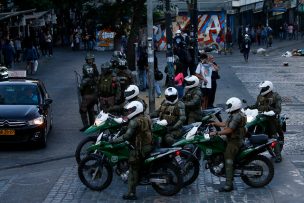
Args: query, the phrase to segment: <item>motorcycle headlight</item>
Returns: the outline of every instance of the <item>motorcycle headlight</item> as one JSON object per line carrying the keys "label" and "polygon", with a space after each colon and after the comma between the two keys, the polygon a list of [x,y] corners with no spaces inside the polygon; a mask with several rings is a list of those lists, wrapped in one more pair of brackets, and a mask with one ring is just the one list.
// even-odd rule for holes
{"label": "motorcycle headlight", "polygon": [[40,125],[44,123],[44,121],[43,116],[40,116],[40,117],[33,119],[29,121],[28,122],[29,125]]}

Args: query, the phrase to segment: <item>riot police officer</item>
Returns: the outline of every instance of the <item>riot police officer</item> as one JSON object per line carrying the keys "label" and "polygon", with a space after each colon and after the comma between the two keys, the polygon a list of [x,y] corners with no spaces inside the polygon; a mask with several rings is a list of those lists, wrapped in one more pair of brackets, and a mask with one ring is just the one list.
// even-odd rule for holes
{"label": "riot police officer", "polygon": [[79,113],[80,111],[80,113],[83,126],[79,131],[83,131],[87,129],[90,125],[93,125],[95,118],[95,116],[94,105],[97,104],[97,91],[96,87],[97,83],[97,79],[99,74],[95,64],[94,63],[94,55],[90,53],[87,53],[86,58],[85,57],[86,62],[83,66],[82,70],[83,74],[79,90],[82,98],[81,101]]}
{"label": "riot police officer", "polygon": [[226,112],[230,114],[226,122],[219,122],[211,123],[212,125],[220,127],[224,127],[224,129],[220,131],[216,132],[211,132],[209,136],[220,135],[227,135],[227,144],[225,152],[224,152],[226,176],[226,182],[224,187],[219,190],[222,192],[229,192],[233,190],[233,178],[234,174],[233,163],[236,156],[239,150],[243,143],[243,139],[245,135],[246,131],[245,127],[246,121],[246,115],[241,111],[242,103],[240,99],[235,97],[231,97],[233,98],[228,99],[226,103]]}
{"label": "riot police officer", "polygon": [[[273,111],[274,115],[265,116],[266,121],[267,119],[268,128],[266,129],[266,133],[269,137],[270,138],[278,138],[280,142],[281,140],[283,143],[284,139],[284,138],[281,127],[279,123],[279,118],[281,111],[281,101],[282,103],[281,97],[278,93],[273,91],[273,83],[270,81],[264,81],[259,84],[260,92],[258,96],[255,104],[251,106],[248,106],[248,108],[253,109],[258,109],[259,112],[268,112]],[[280,145],[276,145],[274,151],[276,155],[275,160],[276,163],[281,162],[282,159]],[[279,137],[277,135],[278,133]]]}
{"label": "riot police officer", "polygon": [[202,115],[201,112],[201,103],[202,93],[199,86],[199,80],[196,76],[192,75],[193,76],[188,76],[184,78],[185,84],[185,89],[186,89],[184,97],[183,96],[183,101],[185,105],[185,109],[186,115],[188,122],[186,123],[190,124],[194,122],[200,121]]}
{"label": "riot police officer", "polygon": [[97,97],[96,81],[94,78],[90,77],[83,77],[80,86],[80,93],[82,98],[80,106],[80,110],[81,119],[83,124],[83,128],[80,129],[80,131],[84,131],[85,130],[91,125],[93,125],[95,119],[95,115],[94,106],[98,102]]}
{"label": "riot police officer", "polygon": [[164,143],[166,146],[170,146],[175,143],[175,139],[181,138],[179,137],[182,136],[181,132],[181,128],[185,121],[186,121],[185,110],[185,106],[183,102],[178,100],[178,93],[175,87],[168,87],[165,91],[165,99],[161,104],[160,108],[155,111],[155,112],[151,114],[151,117],[159,117],[161,120],[164,119],[168,122],[167,129],[167,134],[166,134],[164,139]]}
{"label": "riot police officer", "polygon": [[109,107],[115,104],[117,104],[121,94],[121,90],[119,82],[117,81],[117,77],[115,73],[112,69],[110,63],[105,63],[101,65],[101,72],[100,77],[98,83],[98,91],[100,106],[101,109],[107,111]]}
{"label": "riot police officer", "polygon": [[128,129],[126,133],[111,142],[112,143],[119,143],[128,140],[134,148],[130,152],[129,161],[130,169],[129,167],[128,186],[128,194],[123,195],[123,199],[130,200],[137,200],[136,193],[136,186],[139,180],[139,173],[140,169],[145,157],[149,154],[152,148],[152,141],[151,122],[150,118],[146,115],[144,115],[144,108],[142,103],[138,101],[132,101],[123,108],[128,112],[127,116],[129,120]]}

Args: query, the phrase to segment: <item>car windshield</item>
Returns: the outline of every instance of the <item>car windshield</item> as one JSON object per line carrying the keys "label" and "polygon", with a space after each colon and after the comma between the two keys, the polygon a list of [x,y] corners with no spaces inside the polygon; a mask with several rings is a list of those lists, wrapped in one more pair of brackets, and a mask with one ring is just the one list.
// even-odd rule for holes
{"label": "car windshield", "polygon": [[7,84],[3,85],[0,85],[0,105],[38,105],[40,101],[39,95],[38,93],[38,89],[36,85],[28,84],[30,85],[22,84]]}

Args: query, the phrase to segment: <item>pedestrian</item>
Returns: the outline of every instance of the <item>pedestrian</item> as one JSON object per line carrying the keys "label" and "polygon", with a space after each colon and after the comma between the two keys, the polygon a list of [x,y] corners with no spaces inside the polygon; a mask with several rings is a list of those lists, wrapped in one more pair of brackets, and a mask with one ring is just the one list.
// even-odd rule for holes
{"label": "pedestrian", "polygon": [[214,108],[214,104],[215,98],[217,87],[217,80],[220,79],[219,71],[219,67],[217,63],[215,61],[213,56],[212,55],[208,55],[208,60],[211,65],[212,69],[211,82],[211,90],[208,92],[210,93],[208,97],[208,108]]}
{"label": "pedestrian", "polygon": [[51,31],[47,31],[46,35],[45,36],[46,44],[48,51],[48,56],[51,57],[53,56],[53,41],[52,36],[50,32]]}
{"label": "pedestrian", "polygon": [[177,89],[178,93],[178,98],[181,99],[183,97],[184,93],[184,88],[183,84],[184,78],[183,69],[183,65],[184,64],[180,63],[179,57],[176,55],[174,55],[174,66],[175,78],[174,76],[175,88]]}
{"label": "pedestrian", "polygon": [[161,89],[160,84],[159,84],[162,79],[163,79],[163,75],[161,71],[159,70],[158,65],[158,59],[156,55],[156,51],[154,51],[154,70],[155,80],[154,85],[155,83],[155,89],[157,96],[157,98],[160,98],[162,93],[161,94]]}
{"label": "pedestrian", "polygon": [[232,37],[232,33],[230,27],[228,27],[227,30],[226,37],[225,35],[226,45],[226,49],[225,53],[226,55],[226,51],[230,53],[231,55],[232,53],[232,44],[233,42]]}
{"label": "pedestrian", "polygon": [[260,25],[259,25],[256,31],[256,36],[259,47],[261,44],[261,34],[262,30]]}
{"label": "pedestrian", "polygon": [[269,26],[267,26],[267,47],[271,47],[272,46],[273,38],[273,31],[271,27]]}
{"label": "pedestrian", "polygon": [[140,86],[139,84],[140,91],[145,91],[147,88],[147,76],[148,64],[148,60],[147,47],[145,46],[139,48],[139,58],[137,63],[138,67],[139,81]]}
{"label": "pedestrian", "polygon": [[5,43],[2,49],[2,52],[4,60],[4,64],[8,69],[13,68],[15,55],[15,51],[14,47],[11,42],[11,40],[7,39],[6,39]]}
{"label": "pedestrian", "polygon": [[26,69],[27,73],[33,74],[34,73],[37,71],[38,64],[39,54],[36,47],[33,44],[33,42],[27,42],[29,43],[27,48],[26,48],[24,56],[24,60],[26,60]]}
{"label": "pedestrian", "polygon": [[15,62],[19,62],[21,61],[21,57],[22,49],[21,40],[19,36],[15,39],[15,40],[14,44],[16,52],[15,61]]}
{"label": "pedestrian", "polygon": [[47,52],[47,48],[45,36],[44,32],[41,28],[39,33],[38,33],[40,48],[42,55],[42,56],[46,56]]}
{"label": "pedestrian", "polygon": [[208,61],[208,55],[205,53],[201,53],[200,56],[200,61],[196,69],[196,73],[195,75],[199,78],[201,82],[202,100],[202,109],[206,109],[208,106],[208,102],[211,89],[212,85],[211,80],[212,72],[212,68],[209,62]]}
{"label": "pedestrian", "polygon": [[292,24],[289,24],[288,27],[288,36],[289,40],[291,40],[293,36],[294,28]]}
{"label": "pedestrian", "polygon": [[233,97],[228,99],[226,103],[227,108],[226,111],[229,115],[229,116],[226,122],[215,122],[210,124],[219,127],[224,127],[224,129],[220,131],[210,132],[210,136],[215,136],[226,135],[227,137],[227,145],[224,153],[225,163],[225,170],[226,182],[224,187],[219,190],[221,192],[229,192],[234,189],[233,185],[234,167],[234,160],[240,149],[243,144],[243,140],[245,136],[246,130],[245,126],[246,124],[246,116],[241,110],[242,106],[242,102],[239,98]]}
{"label": "pedestrian", "polygon": [[251,42],[250,36],[247,34],[245,34],[244,39],[242,46],[243,54],[245,61],[246,62],[248,62],[249,54],[250,50]]}

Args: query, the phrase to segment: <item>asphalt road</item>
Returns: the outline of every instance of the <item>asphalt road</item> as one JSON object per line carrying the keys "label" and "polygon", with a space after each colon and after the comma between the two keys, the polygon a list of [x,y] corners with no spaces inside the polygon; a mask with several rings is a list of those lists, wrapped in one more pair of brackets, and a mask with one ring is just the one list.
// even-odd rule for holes
{"label": "asphalt road", "polygon": [[[75,85],[76,85],[74,70],[80,72],[86,52],[74,52],[63,49],[55,49],[54,57],[41,59],[36,77],[42,79],[54,101],[54,127],[48,138],[48,146],[44,149],[35,150],[22,146],[2,146],[0,153],[0,202],[106,202],[111,201],[120,202],[120,196],[125,191],[126,185],[121,185],[118,180],[111,186],[110,191],[99,193],[89,191],[79,182],[76,172],[76,163],[73,157],[77,144],[85,135],[77,130],[82,126],[78,110],[78,105]],[[241,55],[237,50],[231,55],[214,55],[221,68],[221,78],[218,82],[218,89],[215,103],[221,107],[229,97],[234,96],[245,99],[250,103],[254,101],[257,90],[256,85],[261,81],[267,79],[274,80],[280,94],[286,98],[284,104],[286,114],[295,115],[288,126],[290,130],[289,137],[290,143],[286,142],[284,162],[276,166],[276,176],[269,186],[259,189],[246,188],[242,182],[237,182],[237,190],[229,195],[222,195],[216,191],[223,179],[214,179],[208,173],[202,172],[198,181],[189,188],[184,189],[179,195],[169,198],[160,197],[148,188],[141,190],[139,202],[183,202],[187,201],[196,202],[286,202],[290,200],[301,203],[303,196],[302,192],[304,183],[303,176],[304,167],[303,163],[304,157],[300,150],[303,149],[302,140],[303,134],[301,121],[303,102],[302,92],[303,88],[301,80],[304,66],[301,57],[285,58],[280,57],[284,52],[303,45],[302,41],[283,43],[274,44],[270,51],[269,56],[251,55],[249,59],[249,63],[245,63]],[[95,52],[98,68],[102,62],[109,60],[112,53],[108,52]],[[160,66],[164,68],[165,58],[165,53],[158,53]],[[281,64],[286,60],[290,63],[290,67],[284,69]],[[141,96],[146,99],[147,92],[142,92]],[[156,99],[156,105],[164,98]],[[21,64],[15,68],[23,68]],[[116,188],[122,188],[118,192]]]}

